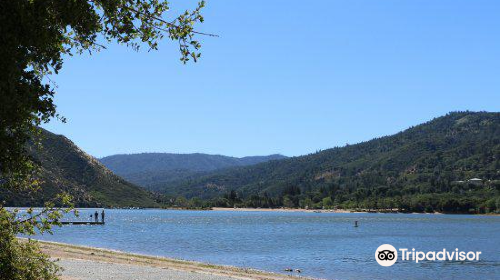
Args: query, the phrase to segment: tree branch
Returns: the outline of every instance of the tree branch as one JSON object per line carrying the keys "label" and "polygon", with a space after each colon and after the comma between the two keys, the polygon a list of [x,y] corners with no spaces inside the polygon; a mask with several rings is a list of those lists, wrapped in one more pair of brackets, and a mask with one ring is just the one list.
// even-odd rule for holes
{"label": "tree branch", "polygon": [[[149,15],[132,8],[128,7],[121,7],[136,13],[148,16],[150,18],[161,22],[167,25],[172,27],[179,28],[179,26],[165,20],[161,18],[154,16]],[[219,35],[208,33],[200,32],[192,30],[194,31],[191,31],[195,34],[196,34],[213,37],[219,37]],[[158,29],[168,32],[168,30],[167,30],[159,28]]]}

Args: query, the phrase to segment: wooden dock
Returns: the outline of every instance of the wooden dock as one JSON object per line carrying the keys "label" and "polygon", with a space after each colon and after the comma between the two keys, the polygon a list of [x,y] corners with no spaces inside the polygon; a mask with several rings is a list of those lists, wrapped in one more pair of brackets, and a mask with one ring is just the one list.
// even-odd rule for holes
{"label": "wooden dock", "polygon": [[104,222],[100,222],[84,221],[62,221],[61,224],[64,225],[102,225],[106,224]]}

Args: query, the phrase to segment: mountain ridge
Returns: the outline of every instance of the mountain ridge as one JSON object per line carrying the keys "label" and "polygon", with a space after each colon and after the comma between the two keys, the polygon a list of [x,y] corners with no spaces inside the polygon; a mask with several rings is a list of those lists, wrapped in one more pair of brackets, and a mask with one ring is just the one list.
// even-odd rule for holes
{"label": "mountain ridge", "polygon": [[[262,203],[265,199],[274,198],[273,205],[295,207],[303,206],[307,199],[309,206],[321,206],[323,199],[331,200],[327,206],[339,205],[371,208],[383,198],[389,197],[401,205],[401,199],[419,199],[419,195],[436,194],[435,197],[446,196],[446,200],[467,198],[468,186],[457,186],[452,182],[465,181],[474,177],[480,177],[485,182],[474,197],[471,193],[470,198],[482,203],[488,200],[488,195],[498,197],[500,174],[500,113],[476,112],[451,112],[450,113],[392,135],[377,138],[352,145],[332,148],[313,154],[257,164],[249,167],[238,167],[210,173],[200,177],[165,185],[158,189],[169,195],[190,198],[216,199],[225,196],[226,200],[216,204],[228,204],[227,197],[230,192],[236,192],[240,198],[246,199],[248,206],[263,207],[269,206],[269,201]],[[252,196],[258,203],[247,202]]]}
{"label": "mountain ridge", "polygon": [[287,158],[282,155],[276,154],[265,156],[257,156],[235,157],[197,153],[187,154],[165,153],[139,153],[137,154],[122,154],[109,156],[99,159],[107,168],[131,182],[142,186],[148,189],[155,190],[155,186],[165,183],[201,175],[211,171],[234,167],[251,165],[267,161]]}
{"label": "mountain ridge", "polygon": [[[85,153],[66,137],[42,130],[44,150],[36,150],[32,144],[27,147],[35,162],[42,166],[42,194],[37,196],[19,195],[11,197],[0,189],[0,200],[7,200],[7,205],[39,206],[60,191],[65,191],[76,197],[76,206],[139,207],[179,206],[184,207],[291,207],[314,208],[377,209],[424,212],[479,213],[500,212],[500,113],[464,111],[451,113],[394,134],[342,147],[337,147],[302,156],[283,158],[279,155],[267,157],[246,157],[247,163],[253,160],[268,160],[260,163],[210,170],[214,165],[207,167],[207,161],[197,161],[205,154],[191,154],[186,164],[204,171],[177,169],[162,171],[164,178],[155,178],[159,183],[148,188],[160,193],[154,195],[116,175],[100,161]],[[240,159],[216,155],[207,155],[217,163],[226,164]]]}
{"label": "mountain ridge", "polygon": [[73,196],[76,207],[158,207],[153,195],[139,187],[128,182],[110,171],[95,158],[84,152],[69,139],[62,135],[58,135],[41,128],[41,148],[33,144],[28,144],[27,149],[32,158],[34,163],[40,166],[39,180],[42,181],[40,191],[32,193],[21,193],[11,194],[4,192],[0,192],[0,199],[6,201],[6,205],[19,206],[42,206],[44,202],[51,200],[57,193],[65,192]]}

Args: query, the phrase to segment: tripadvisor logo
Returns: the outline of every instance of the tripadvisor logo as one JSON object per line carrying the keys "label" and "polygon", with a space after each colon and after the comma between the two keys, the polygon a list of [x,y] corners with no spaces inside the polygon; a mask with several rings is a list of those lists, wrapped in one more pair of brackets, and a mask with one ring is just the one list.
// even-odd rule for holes
{"label": "tripadvisor logo", "polygon": [[[451,251],[447,251],[446,249],[437,252],[435,251],[424,252],[420,251],[415,251],[415,249],[410,250],[405,248],[400,248],[399,250],[401,254],[401,261],[413,261],[417,263],[424,260],[431,261],[478,261],[480,256],[481,252],[469,252],[459,251],[456,249]],[[383,244],[377,248],[375,254],[375,258],[378,264],[382,266],[391,266],[397,261],[398,257],[398,250],[390,244]]]}
{"label": "tripadvisor logo", "polygon": [[375,258],[378,263],[382,266],[392,266],[397,260],[397,251],[392,245],[388,244],[384,244],[380,246],[376,250],[375,254]]}

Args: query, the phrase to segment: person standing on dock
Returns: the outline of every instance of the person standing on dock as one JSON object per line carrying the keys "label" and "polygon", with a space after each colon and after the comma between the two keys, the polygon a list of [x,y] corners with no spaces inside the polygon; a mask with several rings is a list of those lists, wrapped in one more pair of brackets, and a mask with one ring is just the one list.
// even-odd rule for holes
{"label": "person standing on dock", "polygon": [[98,220],[98,213],[96,210],[94,214],[95,221],[97,224]]}
{"label": "person standing on dock", "polygon": [[105,215],[104,208],[101,213],[101,218],[103,224],[105,221]]}

